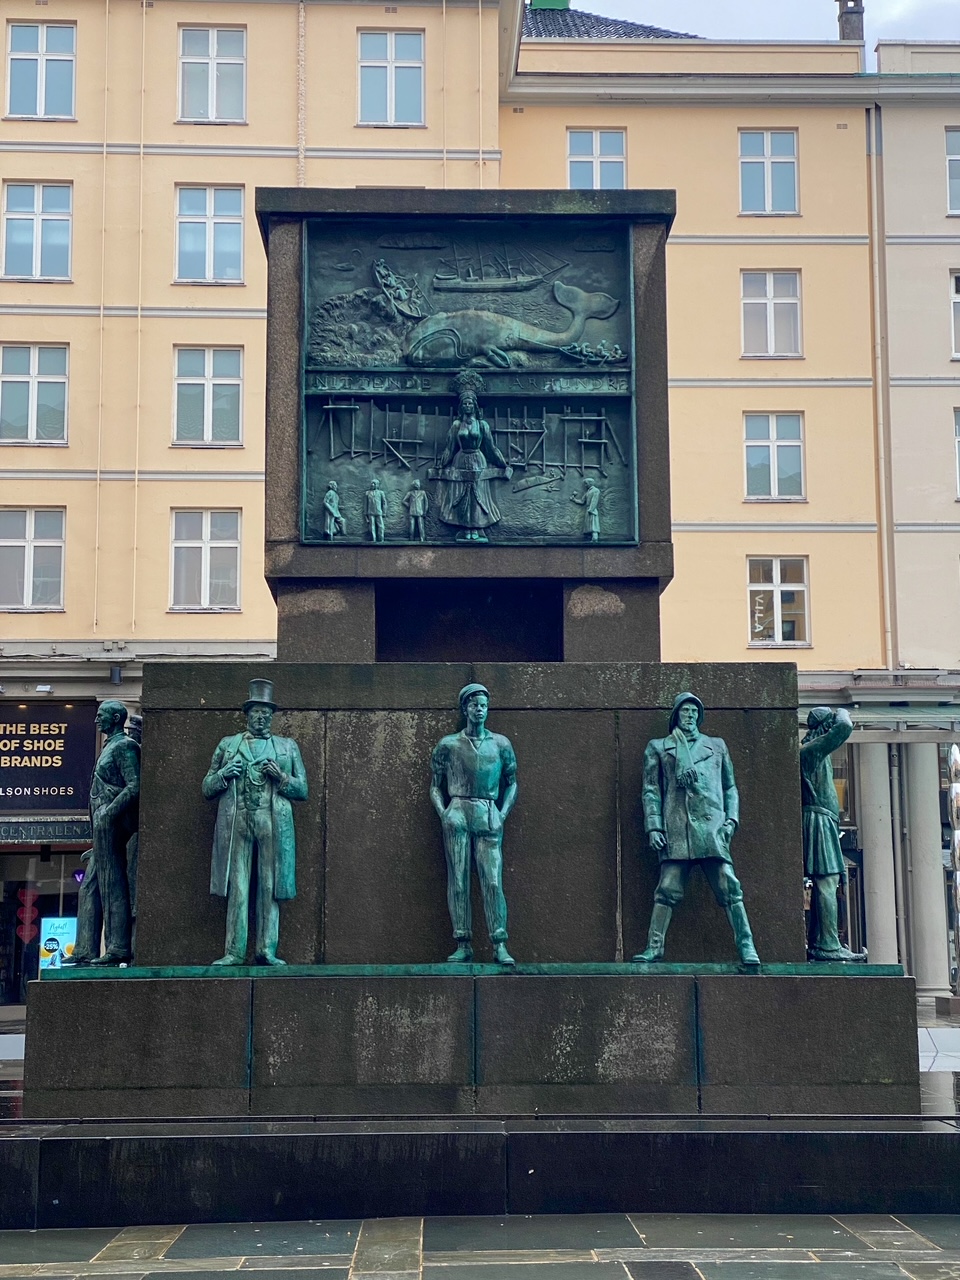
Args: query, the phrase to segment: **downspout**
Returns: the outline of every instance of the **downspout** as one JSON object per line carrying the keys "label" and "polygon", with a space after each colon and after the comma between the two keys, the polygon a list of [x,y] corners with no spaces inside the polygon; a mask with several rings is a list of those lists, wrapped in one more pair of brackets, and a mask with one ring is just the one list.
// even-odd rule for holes
{"label": "downspout", "polygon": [[298,7],[297,68],[297,142],[296,185],[301,188],[306,186],[305,170],[306,128],[305,109],[306,101],[305,48],[305,0],[300,0]]}
{"label": "downspout", "polygon": [[900,744],[892,743],[889,749],[891,797],[891,810],[898,945],[901,963],[906,973],[912,973],[913,969],[909,952],[906,924],[906,903],[902,807],[902,790],[900,760]]}
{"label": "downspout", "polygon": [[97,634],[99,622],[100,538],[102,506],[102,459],[103,445],[105,334],[105,272],[106,250],[107,174],[107,158],[109,55],[110,0],[105,0],[104,13],[104,62],[102,144],[101,247],[100,292],[98,315],[99,348],[98,361],[97,450],[96,474],[93,603],[93,634]]}
{"label": "downspout", "polygon": [[447,31],[447,0],[442,0],[441,11],[441,42],[442,46],[440,91],[441,95],[441,132],[442,154],[442,189],[447,189],[447,125],[446,92]]}
{"label": "downspout", "polygon": [[478,28],[478,162],[479,188],[483,189],[484,185],[483,132],[483,17],[482,6],[483,0],[477,0]]}
{"label": "downspout", "polygon": [[131,634],[135,636],[137,621],[137,575],[139,544],[140,451],[141,441],[142,387],[142,352],[143,338],[142,321],[143,301],[144,181],[145,69],[146,31],[147,5],[141,3],[141,71],[139,132],[138,219],[137,308],[136,312],[137,324],[135,438],[133,531],[132,600]]}

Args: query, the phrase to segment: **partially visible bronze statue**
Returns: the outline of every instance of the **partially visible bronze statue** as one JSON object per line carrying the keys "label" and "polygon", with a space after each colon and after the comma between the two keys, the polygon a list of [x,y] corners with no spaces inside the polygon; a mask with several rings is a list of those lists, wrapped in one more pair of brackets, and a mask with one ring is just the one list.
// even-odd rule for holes
{"label": "partially visible bronze statue", "polygon": [[227,897],[226,952],[215,964],[226,966],[244,965],[247,949],[249,900],[253,870],[253,853],[257,850],[255,957],[260,964],[285,965],[277,955],[279,932],[279,902],[296,897],[295,862],[295,835],[291,802],[306,800],[309,789],[299,748],[293,739],[272,735],[270,726],[275,709],[272,681],[264,679],[250,680],[248,700],[242,706],[247,719],[246,731],[224,737],[218,745],[202,787],[205,798],[219,800],[211,869],[210,894]]}
{"label": "partially visible bronze statue", "polygon": [[700,866],[731,925],[742,965],[753,967],[760,965],[743,900],[742,888],[733,868],[730,845],[739,823],[739,800],[732,763],[724,740],[700,733],[705,711],[702,701],[690,692],[678,694],[670,716],[668,737],[649,741],[644,758],[642,797],[645,827],[651,849],[658,854],[660,869],[646,950],[633,957],[634,962],[656,962],[663,958],[666,933],[675,907],[681,902],[692,867]]}
{"label": "partially visible bronze statue", "polygon": [[447,960],[465,964],[473,960],[471,905],[471,861],[476,863],[487,926],[497,964],[510,966],[515,963],[507,948],[507,910],[502,885],[502,828],[517,796],[516,757],[509,739],[485,729],[490,697],[482,684],[469,684],[459,691],[459,706],[466,723],[460,732],[443,737],[432,753],[430,799],[441,820],[448,873],[448,904],[456,947]]}
{"label": "partially visible bronze statue", "polygon": [[[132,921],[130,885],[128,877],[127,845],[139,827],[140,760],[139,746],[123,732],[128,713],[122,702],[107,699],[98,708],[96,723],[106,740],[97,760],[91,781],[90,806],[93,840],[87,871],[92,880],[84,899],[77,907],[84,910],[78,938],[83,954],[74,962],[102,966],[117,966],[129,963],[132,955]],[[99,955],[101,911],[104,937],[104,955]]]}
{"label": "partially visible bronze statue", "polygon": [[444,450],[440,458],[436,476],[440,483],[439,518],[444,523],[458,527],[457,541],[484,543],[488,540],[484,530],[500,521],[502,515],[494,500],[491,484],[492,479],[511,479],[512,471],[496,444],[489,423],[480,415],[477,394],[483,383],[482,377],[474,371],[468,369],[456,377],[456,385],[459,397],[458,410],[449,430]]}
{"label": "partially visible bronze statue", "polygon": [[839,940],[837,893],[845,868],[840,842],[839,819],[840,810],[830,757],[851,735],[853,726],[850,716],[844,708],[815,707],[807,714],[808,731],[801,743],[800,758],[802,801],[802,827],[805,874],[813,880],[808,956],[811,961],[832,962],[865,962],[866,952],[855,953],[842,945]]}
{"label": "partially visible bronze statue", "polygon": [[425,526],[424,522],[429,506],[429,500],[426,492],[422,489],[420,479],[414,479],[410,489],[403,499],[403,505],[407,508],[409,519],[409,537],[411,541],[416,540],[423,542],[425,538]]}

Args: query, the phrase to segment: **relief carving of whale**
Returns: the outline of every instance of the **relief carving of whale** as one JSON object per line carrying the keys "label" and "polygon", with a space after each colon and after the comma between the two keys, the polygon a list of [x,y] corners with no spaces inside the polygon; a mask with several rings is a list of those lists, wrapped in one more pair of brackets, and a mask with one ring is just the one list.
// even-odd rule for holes
{"label": "relief carving of whale", "polygon": [[460,364],[467,362],[486,362],[504,368],[511,368],[510,351],[556,351],[579,340],[589,318],[605,319],[613,315],[619,307],[619,301],[604,292],[588,292],[558,280],[553,283],[553,296],[571,315],[570,325],[563,331],[553,332],[508,316],[484,310],[469,310],[436,313],[422,320],[410,331],[404,342],[404,357],[409,364],[418,365]]}

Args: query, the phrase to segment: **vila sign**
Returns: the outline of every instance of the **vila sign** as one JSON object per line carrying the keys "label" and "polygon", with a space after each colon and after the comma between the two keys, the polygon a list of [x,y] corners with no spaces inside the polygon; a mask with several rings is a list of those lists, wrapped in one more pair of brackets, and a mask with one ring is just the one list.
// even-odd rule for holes
{"label": "vila sign", "polygon": [[49,702],[26,704],[0,703],[0,814],[53,813],[74,813],[86,811],[88,805],[90,777],[94,766],[96,746],[96,703],[58,704]]}

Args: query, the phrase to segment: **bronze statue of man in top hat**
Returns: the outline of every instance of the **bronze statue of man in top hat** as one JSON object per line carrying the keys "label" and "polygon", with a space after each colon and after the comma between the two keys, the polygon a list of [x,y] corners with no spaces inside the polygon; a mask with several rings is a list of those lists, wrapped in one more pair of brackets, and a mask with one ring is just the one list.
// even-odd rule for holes
{"label": "bronze statue of man in top hat", "polygon": [[211,868],[211,894],[227,897],[226,953],[214,964],[227,966],[244,964],[247,950],[248,909],[256,848],[256,924],[255,955],[259,964],[284,965],[277,953],[279,930],[279,902],[295,898],[295,836],[291,801],[306,800],[309,788],[299,748],[293,739],[271,734],[272,715],[277,708],[271,680],[252,679],[249,686],[249,696],[242,708],[247,720],[246,730],[223,738],[217,746],[202,788],[206,799],[219,799]]}
{"label": "bronze statue of man in top hat", "polygon": [[741,885],[735,874],[729,846],[739,823],[739,798],[729,752],[723,740],[700,733],[705,711],[702,701],[690,692],[678,694],[670,716],[668,737],[649,741],[644,758],[642,798],[645,828],[651,849],[658,854],[660,869],[646,950],[634,957],[634,962],[655,962],[663,958],[665,937],[672,913],[682,899],[691,868],[700,866],[731,925],[742,964],[753,967],[760,965],[744,904]]}

